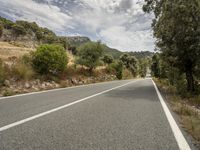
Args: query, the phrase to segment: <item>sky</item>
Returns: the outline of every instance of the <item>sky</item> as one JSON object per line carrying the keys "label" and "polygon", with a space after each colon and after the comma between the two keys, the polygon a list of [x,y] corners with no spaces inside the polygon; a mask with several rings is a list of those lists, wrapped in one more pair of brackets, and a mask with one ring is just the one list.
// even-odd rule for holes
{"label": "sky", "polygon": [[143,0],[0,0],[0,16],[5,17],[12,20],[24,20],[33,22],[33,21],[37,22],[40,26],[49,28],[55,32],[59,35],[70,36],[86,36],[93,40],[100,40],[107,45],[113,48],[118,49],[122,51],[154,51],[154,44],[155,40],[152,34],[151,23],[154,15],[149,14],[145,14],[142,9]]}

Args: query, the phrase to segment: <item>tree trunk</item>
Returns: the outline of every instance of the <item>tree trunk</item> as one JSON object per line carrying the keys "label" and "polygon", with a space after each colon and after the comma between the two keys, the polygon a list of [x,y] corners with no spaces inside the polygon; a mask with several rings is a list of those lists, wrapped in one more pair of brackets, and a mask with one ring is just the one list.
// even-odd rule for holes
{"label": "tree trunk", "polygon": [[93,67],[90,67],[89,70],[91,76],[93,73]]}
{"label": "tree trunk", "polygon": [[188,92],[194,92],[195,91],[194,82],[193,74],[191,69],[188,69],[186,72],[187,88]]}

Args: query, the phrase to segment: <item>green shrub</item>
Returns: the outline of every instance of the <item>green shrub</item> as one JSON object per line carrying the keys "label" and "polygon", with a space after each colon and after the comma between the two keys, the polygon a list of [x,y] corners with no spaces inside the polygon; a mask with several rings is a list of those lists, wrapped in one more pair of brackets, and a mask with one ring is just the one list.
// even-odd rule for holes
{"label": "green shrub", "polygon": [[26,30],[23,26],[15,24],[12,26],[12,27],[14,34],[18,36],[18,35],[22,35],[26,34]]}
{"label": "green shrub", "polygon": [[115,74],[116,76],[119,80],[122,79],[123,75],[123,65],[121,61],[117,61],[119,62],[115,62],[110,65],[110,67],[114,69],[115,70]]}
{"label": "green shrub", "polygon": [[5,74],[2,60],[0,58],[0,86],[2,86],[4,82],[5,78]]}
{"label": "green shrub", "polygon": [[0,16],[0,23],[2,24],[5,29],[11,29],[14,23],[11,21],[4,18]]}
{"label": "green shrub", "polygon": [[102,55],[103,51],[102,46],[100,42],[89,42],[79,47],[78,51],[78,55],[77,64],[83,65],[89,68],[90,72],[92,72],[92,70],[96,68],[99,64],[99,59]]}
{"label": "green shrub", "polygon": [[0,23],[0,38],[2,36],[3,32],[3,27]]}
{"label": "green shrub", "polygon": [[64,72],[67,66],[68,58],[66,52],[63,47],[56,45],[42,45],[32,54],[33,58],[33,67],[36,71],[37,72],[44,75],[47,74],[57,75]]}
{"label": "green shrub", "polygon": [[138,68],[138,59],[137,61],[136,57],[128,55],[129,54],[122,54],[124,55],[120,56],[120,60],[127,69],[131,71],[132,74],[135,78],[137,76]]}
{"label": "green shrub", "polygon": [[114,59],[113,58],[111,55],[105,55],[102,59],[102,60],[104,63],[109,65],[109,64],[113,63]]}

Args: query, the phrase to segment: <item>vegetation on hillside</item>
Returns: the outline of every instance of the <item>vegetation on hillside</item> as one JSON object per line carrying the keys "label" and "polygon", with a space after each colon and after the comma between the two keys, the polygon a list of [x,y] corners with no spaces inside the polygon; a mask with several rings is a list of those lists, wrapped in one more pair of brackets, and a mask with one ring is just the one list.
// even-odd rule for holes
{"label": "vegetation on hillside", "polygon": [[62,47],[58,45],[41,45],[36,51],[32,53],[32,60],[33,66],[38,73],[43,74],[50,74],[57,75],[64,72],[67,66],[68,60],[67,54],[66,53],[63,47]]}
{"label": "vegetation on hillside", "polygon": [[157,43],[156,43],[159,53],[154,54],[152,58],[152,64],[151,66],[152,76],[156,77],[155,81],[156,81],[162,91],[164,91],[173,109],[176,113],[180,115],[181,122],[186,129],[196,140],[199,144],[200,130],[200,120],[199,109],[200,103],[199,99],[200,91],[200,58],[200,0],[190,0],[192,1],[184,0],[145,0],[146,4],[143,6],[143,10],[148,13],[153,12],[155,16],[152,25],[154,33]]}
{"label": "vegetation on hillside", "polygon": [[78,55],[77,64],[83,65],[89,68],[89,71],[92,72],[98,65],[103,52],[102,45],[100,42],[89,42],[85,44],[83,44],[83,45],[79,47],[78,51]]}
{"label": "vegetation on hillside", "polygon": [[[100,42],[92,42],[89,38],[85,37],[70,37],[58,36],[52,31],[46,28],[38,26],[35,22],[30,22],[19,20],[15,22],[8,20],[4,18],[0,17],[0,40],[9,42],[17,45],[15,41],[22,40],[20,41],[25,42],[29,40],[37,43],[33,45],[33,49],[36,49],[36,51],[31,51],[28,55],[27,52],[24,56],[14,57],[10,58],[5,62],[2,61],[0,64],[0,78],[1,76],[0,86],[7,86],[11,80],[16,82],[21,81],[29,82],[32,80],[37,80],[38,78],[41,80],[53,80],[59,83],[62,83],[69,79],[74,78],[74,76],[84,76],[91,77],[98,76],[97,73],[98,72],[104,73],[105,76],[109,75],[118,79],[127,79],[137,77],[145,77],[149,62],[150,58],[152,54],[151,52],[124,53],[115,49],[110,48],[104,44]],[[6,95],[10,95],[12,92],[6,92],[5,96]],[[77,83],[77,81],[70,81],[73,83]]]}

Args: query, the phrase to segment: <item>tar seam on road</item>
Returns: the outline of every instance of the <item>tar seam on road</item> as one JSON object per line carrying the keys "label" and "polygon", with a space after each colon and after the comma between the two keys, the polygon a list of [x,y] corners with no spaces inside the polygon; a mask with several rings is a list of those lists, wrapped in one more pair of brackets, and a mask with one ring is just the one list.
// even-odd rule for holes
{"label": "tar seam on road", "polygon": [[176,123],[176,122],[171,113],[159,91],[154,81],[152,80],[154,86],[159,99],[161,103],[161,104],[166,116],[171,128],[175,138],[180,150],[191,150],[190,146],[189,145],[183,135],[181,131]]}
{"label": "tar seam on road", "polygon": [[55,108],[48,111],[46,111],[42,113],[38,114],[28,118],[15,122],[2,127],[0,127],[0,132],[3,131],[4,131],[11,128],[25,123],[30,121],[41,117],[49,114],[60,110],[68,107],[73,105],[87,100],[97,96],[108,92],[114,90],[125,86],[137,81],[138,81],[140,80],[135,80],[130,82],[129,82],[125,84],[118,86],[115,87],[104,91],[98,93],[84,98],[82,99],[80,99],[68,104]]}

